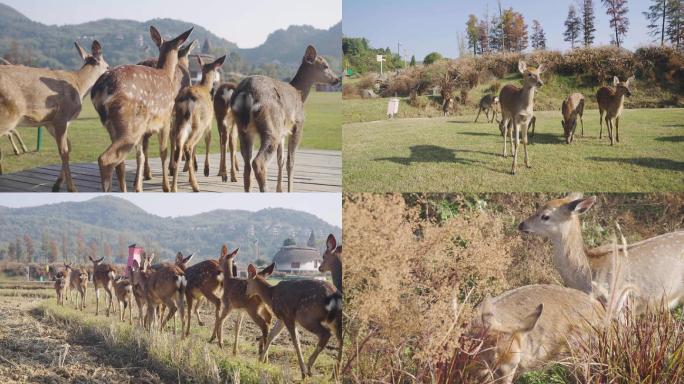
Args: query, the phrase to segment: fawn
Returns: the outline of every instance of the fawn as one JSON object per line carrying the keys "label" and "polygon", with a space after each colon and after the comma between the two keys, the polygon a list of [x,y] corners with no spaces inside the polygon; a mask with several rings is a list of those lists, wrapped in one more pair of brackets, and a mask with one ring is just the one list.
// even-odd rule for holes
{"label": "fawn", "polygon": [[573,139],[578,116],[581,123],[581,136],[583,136],[583,114],[585,102],[584,96],[580,93],[573,93],[562,103],[561,110],[564,119],[560,121],[564,132],[565,139],[567,144],[571,143]]}
{"label": "fawn", "polygon": [[[624,96],[631,96],[630,84],[636,79],[632,76],[624,82],[620,82],[618,76],[614,76],[613,81],[614,89],[607,87],[601,87],[597,92],[597,100],[599,108],[600,118],[600,140],[602,137],[602,128],[604,116],[611,145],[614,145],[614,140],[619,143],[619,119],[624,106]],[[613,137],[613,125],[615,129],[615,134]]]}
{"label": "fawn", "polygon": [[104,258],[94,259],[90,256],[87,256],[93,264],[93,282],[96,298],[96,317],[99,313],[99,292],[100,288],[104,288],[106,295],[106,300],[107,305],[106,316],[108,317],[112,308],[114,308],[115,313],[117,308],[113,306],[113,291],[114,287],[113,283],[115,278],[116,272],[113,266],[108,263],[101,263]]}

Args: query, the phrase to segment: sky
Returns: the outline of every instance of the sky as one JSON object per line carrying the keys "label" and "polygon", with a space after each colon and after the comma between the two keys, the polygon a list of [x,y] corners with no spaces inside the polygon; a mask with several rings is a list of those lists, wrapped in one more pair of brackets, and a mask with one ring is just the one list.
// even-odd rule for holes
{"label": "sky", "polygon": [[[175,217],[192,215],[217,209],[237,209],[251,211],[256,211],[266,208],[286,208],[308,212],[335,226],[341,227],[342,223],[341,193],[287,193],[246,194],[230,193],[213,194],[203,193],[199,194],[183,193],[174,194],[152,193],[144,194],[122,194],[110,195],[128,200],[149,213],[165,217],[171,216]],[[67,201],[74,202],[88,200],[104,194],[90,193],[66,194],[36,193],[1,193],[0,198],[0,206],[13,207],[28,207]]]}
{"label": "sky", "polygon": [[252,0],[248,1],[228,0],[202,0],[197,3],[179,0],[6,0],[0,0],[35,21],[50,25],[76,24],[105,18],[126,19],[145,21],[156,18],[171,18],[199,24],[215,34],[228,40],[237,43],[240,48],[251,48],[262,44],[271,32],[293,25],[308,24],[320,29],[327,29],[341,20],[341,0],[298,0],[294,1],[272,0]]}
{"label": "sky", "polygon": [[[367,37],[374,48],[391,48],[394,53],[397,49],[397,41],[402,43],[401,51],[403,56],[405,50],[409,58],[413,53],[420,62],[428,53],[435,51],[452,58],[458,56],[458,45],[457,34],[465,35],[466,23],[469,14],[474,14],[480,19],[488,8],[490,19],[498,9],[497,1],[491,0],[479,1],[447,0],[393,0],[392,2],[372,0],[344,0],[343,9],[343,32],[345,37]],[[502,10],[511,7],[524,15],[530,36],[532,20],[537,18],[546,33],[548,49],[564,51],[570,49],[570,43],[563,41],[564,24],[570,4],[580,9],[581,0],[501,0]],[[623,46],[630,49],[649,44],[653,38],[647,34],[647,22],[642,12],[647,10],[650,4],[649,0],[628,0],[628,16],[630,24]],[[594,0],[596,35],[595,45],[605,45],[610,43],[610,32],[609,19],[600,0]]]}

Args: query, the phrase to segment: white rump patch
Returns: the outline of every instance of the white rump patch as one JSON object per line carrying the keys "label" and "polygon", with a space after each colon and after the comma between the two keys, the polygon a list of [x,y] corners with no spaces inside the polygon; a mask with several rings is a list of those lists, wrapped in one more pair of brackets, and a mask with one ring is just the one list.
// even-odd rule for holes
{"label": "white rump patch", "polygon": [[217,276],[217,281],[222,282],[223,282],[223,273],[219,273]]}

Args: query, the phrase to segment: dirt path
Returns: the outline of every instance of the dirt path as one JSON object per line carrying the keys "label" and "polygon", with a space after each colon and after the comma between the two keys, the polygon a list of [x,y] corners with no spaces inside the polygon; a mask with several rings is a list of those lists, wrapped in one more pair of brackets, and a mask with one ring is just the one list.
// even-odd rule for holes
{"label": "dirt path", "polygon": [[4,383],[161,383],[159,376],[143,367],[125,367],[115,366],[109,361],[106,350],[95,341],[69,335],[66,331],[48,322],[40,321],[32,310],[37,301],[21,297],[0,296],[0,381]]}

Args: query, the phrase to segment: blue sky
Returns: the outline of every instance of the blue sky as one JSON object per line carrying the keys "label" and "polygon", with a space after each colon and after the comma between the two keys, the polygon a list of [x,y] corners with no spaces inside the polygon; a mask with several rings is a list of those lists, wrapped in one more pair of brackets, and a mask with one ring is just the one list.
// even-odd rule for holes
{"label": "blue sky", "polygon": [[[214,194],[204,193],[200,194],[180,193],[176,194],[146,193],[144,194],[117,194],[113,195],[130,201],[150,213],[165,217],[172,216],[186,216],[218,209],[238,209],[250,211],[257,211],[264,208],[275,207],[294,209],[310,213],[333,225],[341,227],[341,193],[282,193],[250,194],[230,193]],[[67,201],[84,201],[103,194],[90,193],[68,194],[34,193],[0,193],[0,206],[15,207],[35,206]]]}
{"label": "blue sky", "polygon": [[341,20],[341,0],[299,0],[293,1],[271,0],[202,0],[197,2],[177,0],[0,0],[0,1],[16,9],[33,20],[52,25],[76,24],[105,18],[126,19],[145,21],[155,18],[174,18],[201,25],[219,36],[236,43],[242,48],[249,48],[257,46],[264,42],[270,32],[293,25],[307,24],[321,29],[328,28]]}
{"label": "blue sky", "polygon": [[[402,55],[405,48],[408,55],[415,54],[417,59],[422,60],[429,52],[436,51],[448,57],[458,57],[457,34],[465,35],[465,24],[469,14],[475,14],[480,19],[488,7],[490,16],[498,11],[497,1],[421,0],[409,0],[378,1],[374,0],[343,0],[343,32],[346,37],[367,37],[373,47],[390,47],[395,53],[398,41],[402,43]],[[564,22],[567,16],[569,6],[573,4],[579,9],[580,0],[548,0],[544,1],[522,0],[502,0],[502,9],[512,7],[523,15],[529,27],[534,19],[539,20],[546,34],[548,48],[560,51],[570,49],[570,44],[563,41]],[[626,48],[631,49],[648,44],[653,38],[647,34],[647,21],[642,14],[651,3],[647,0],[628,0],[630,26],[624,44]],[[610,30],[608,17],[600,0],[594,0],[596,32],[595,44],[601,45],[610,43]]]}

